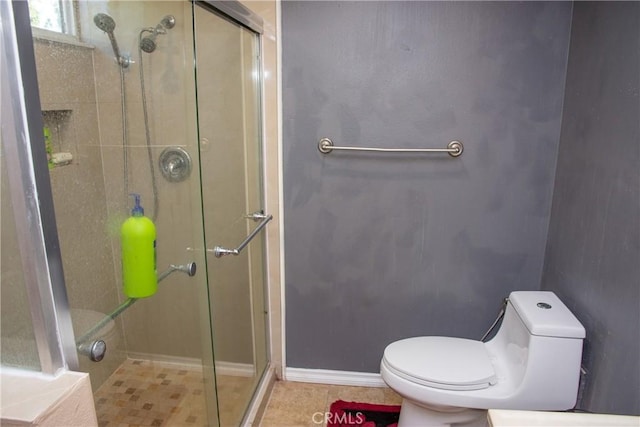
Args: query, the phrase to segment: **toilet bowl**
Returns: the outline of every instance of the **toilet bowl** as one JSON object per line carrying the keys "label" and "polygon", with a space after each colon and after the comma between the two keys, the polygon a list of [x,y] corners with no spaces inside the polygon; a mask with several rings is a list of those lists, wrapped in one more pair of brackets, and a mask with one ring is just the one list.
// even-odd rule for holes
{"label": "toilet bowl", "polygon": [[487,342],[450,337],[430,336],[409,338],[392,343],[385,350],[381,365],[381,375],[386,384],[403,397],[399,427],[424,426],[463,426],[486,425],[486,409],[565,410],[574,407],[577,395],[583,340],[585,336],[585,329],[554,293],[545,291],[519,291],[510,294],[502,323],[494,338]]}

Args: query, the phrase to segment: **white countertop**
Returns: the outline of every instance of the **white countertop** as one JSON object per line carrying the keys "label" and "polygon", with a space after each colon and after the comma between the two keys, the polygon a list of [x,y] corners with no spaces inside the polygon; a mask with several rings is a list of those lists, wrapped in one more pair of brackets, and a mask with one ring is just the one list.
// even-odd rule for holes
{"label": "white countertop", "polygon": [[545,426],[562,427],[569,426],[592,427],[615,427],[619,426],[640,427],[640,417],[634,416],[563,412],[529,411],[507,410],[488,410],[488,416],[489,422],[492,427],[521,426],[533,427],[538,426]]}

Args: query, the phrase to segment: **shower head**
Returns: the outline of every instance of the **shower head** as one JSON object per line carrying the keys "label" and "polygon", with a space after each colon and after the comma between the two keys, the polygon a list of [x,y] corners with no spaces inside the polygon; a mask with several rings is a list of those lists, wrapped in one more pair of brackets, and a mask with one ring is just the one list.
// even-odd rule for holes
{"label": "shower head", "polygon": [[149,36],[142,38],[140,42],[140,47],[144,52],[148,53],[152,53],[156,49],[157,45],[155,40],[157,35],[157,33],[153,32],[153,34]]}
{"label": "shower head", "polygon": [[115,38],[114,32],[116,24],[113,18],[107,14],[103,13],[99,13],[94,16],[94,22],[97,27],[108,35],[114,54],[119,65],[124,68],[128,67],[129,63],[130,63],[129,59],[121,55],[118,46],[117,42]]}
{"label": "shower head", "polygon": [[140,49],[146,53],[150,53],[154,52],[157,46],[156,39],[159,34],[166,34],[166,30],[174,27],[176,22],[175,17],[171,15],[166,15],[168,16],[163,17],[159,24],[154,28],[150,28],[143,30],[152,34],[140,39]]}
{"label": "shower head", "polygon": [[99,13],[94,16],[94,22],[97,27],[103,31],[108,33],[112,33],[116,26],[115,22],[112,17],[104,13]]}

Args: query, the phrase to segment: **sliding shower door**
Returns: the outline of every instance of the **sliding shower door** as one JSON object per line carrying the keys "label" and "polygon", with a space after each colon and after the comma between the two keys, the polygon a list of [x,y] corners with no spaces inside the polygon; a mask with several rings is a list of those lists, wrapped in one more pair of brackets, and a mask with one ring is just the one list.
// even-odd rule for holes
{"label": "sliding shower door", "polygon": [[[263,209],[260,94],[259,35],[203,4],[186,1],[34,0],[21,4],[30,6],[33,39],[34,69],[38,81],[23,87],[28,98],[41,103],[30,137],[42,158],[39,171],[47,178],[54,205],[43,214],[56,221],[65,289],[54,289],[68,297],[69,307],[57,307],[59,317],[73,320],[64,348],[78,349],[79,369],[90,374],[99,424],[239,426],[268,363],[264,285],[264,229],[271,217]],[[120,231],[133,206],[132,192],[141,196],[145,215],[155,222],[158,292],[145,298],[131,298],[123,292]],[[39,370],[32,327],[21,313],[27,304],[20,288],[21,274],[2,265],[2,363]],[[19,233],[2,235],[2,261],[21,262],[9,254],[23,236]],[[2,225],[11,228],[10,203],[21,188],[2,191]],[[0,184],[6,189],[12,168],[0,163]],[[17,25],[28,34],[30,27],[25,11]],[[240,3],[217,1],[219,7],[242,10]],[[5,278],[15,282],[16,289],[5,290]]]}
{"label": "sliding shower door", "polygon": [[[267,364],[266,320],[264,286],[264,228],[270,218],[263,209],[260,101],[259,35],[217,13],[204,4],[196,6],[194,11],[197,87],[198,123],[200,146],[203,202],[208,274],[212,310],[217,392],[221,425],[232,426],[240,423]],[[261,228],[248,243],[247,239],[257,228]]]}
{"label": "sliding shower door", "polygon": [[[99,425],[126,424],[153,425],[218,425],[203,228],[193,60],[192,3],[185,1],[68,1],[34,0],[30,4],[44,136],[49,159],[49,171],[68,298],[79,355],[80,370],[90,373]],[[160,282],[156,293],[146,298],[130,299],[124,294],[122,284],[120,227],[131,214],[133,199],[129,193],[140,194],[145,215],[155,222],[157,269]],[[74,23],[69,28],[45,27],[62,13],[65,22]],[[73,6],[64,11],[56,7],[59,3]]]}

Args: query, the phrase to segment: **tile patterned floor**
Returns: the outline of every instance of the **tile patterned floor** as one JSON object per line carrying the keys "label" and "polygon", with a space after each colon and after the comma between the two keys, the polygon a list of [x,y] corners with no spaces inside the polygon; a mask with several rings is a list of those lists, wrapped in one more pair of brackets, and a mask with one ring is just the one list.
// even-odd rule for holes
{"label": "tile patterned floor", "polygon": [[202,370],[195,367],[184,367],[180,365],[128,359],[113,374],[96,392],[94,397],[99,426],[207,426],[207,418]]}
{"label": "tile patterned floor", "polygon": [[256,424],[262,427],[317,427],[325,425],[323,415],[334,401],[338,400],[364,402],[376,404],[397,405],[401,404],[402,398],[389,388],[354,387],[288,382],[276,382],[273,389],[267,406],[260,422]]}
{"label": "tile patterned floor", "polygon": [[218,400],[220,415],[220,423],[222,427],[231,427],[240,425],[249,403],[253,395],[254,384],[257,378],[253,377],[222,375],[218,375],[217,380]]}
{"label": "tile patterned floor", "polygon": [[[190,427],[208,426],[202,368],[142,360],[130,360],[125,361],[94,395],[99,427],[149,426]],[[395,405],[401,404],[401,398],[394,392],[387,388],[352,387],[279,381],[275,384],[261,420],[253,425],[264,427],[317,427],[325,425],[323,415],[334,401],[339,400]],[[247,400],[246,395],[251,392],[254,379],[250,377],[218,376],[218,387],[220,394],[220,418],[223,427],[239,426]]]}

